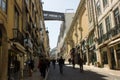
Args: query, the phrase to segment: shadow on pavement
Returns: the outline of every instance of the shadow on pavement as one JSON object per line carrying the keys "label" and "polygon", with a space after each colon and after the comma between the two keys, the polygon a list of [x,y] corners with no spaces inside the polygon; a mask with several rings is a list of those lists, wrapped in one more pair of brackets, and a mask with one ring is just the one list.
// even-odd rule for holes
{"label": "shadow on pavement", "polygon": [[73,69],[71,65],[67,64],[65,65],[63,70],[63,74],[62,76],[59,72],[59,68],[58,64],[56,64],[56,68],[54,69],[52,65],[51,65],[47,79],[48,80],[109,80],[107,76],[99,74],[95,72],[93,72],[89,70],[83,70],[85,71],[81,73],[79,70],[79,68],[77,68]]}

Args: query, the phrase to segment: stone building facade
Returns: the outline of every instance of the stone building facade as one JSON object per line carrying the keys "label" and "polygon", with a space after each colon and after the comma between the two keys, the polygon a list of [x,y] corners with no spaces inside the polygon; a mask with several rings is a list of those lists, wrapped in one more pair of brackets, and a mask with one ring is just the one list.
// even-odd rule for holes
{"label": "stone building facade", "polygon": [[[8,80],[8,78],[14,78],[17,76],[13,76],[14,74],[13,69],[15,68],[14,63],[14,62],[16,59],[20,62],[19,67],[20,67],[19,71],[19,75],[18,73],[16,80],[18,78],[23,79],[24,77],[25,62],[28,60],[36,60],[37,57],[41,55],[43,55],[47,56],[48,51],[46,51],[46,47],[49,47],[48,35],[45,28],[43,16],[43,10],[41,0],[0,0],[0,80]],[[46,54],[41,54],[42,52]],[[41,30],[42,28],[42,32]]]}

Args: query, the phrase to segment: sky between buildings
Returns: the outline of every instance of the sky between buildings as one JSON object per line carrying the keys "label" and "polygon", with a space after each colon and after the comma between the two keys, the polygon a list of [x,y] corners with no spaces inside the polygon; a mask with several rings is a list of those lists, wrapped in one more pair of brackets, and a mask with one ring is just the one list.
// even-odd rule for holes
{"label": "sky between buildings", "polygon": [[[42,0],[43,4],[43,10],[50,11],[60,12],[65,13],[74,12],[74,14],[79,4],[80,0]],[[60,30],[60,26],[62,22],[63,21],[45,21],[45,25],[46,27],[49,31],[50,46],[51,49],[55,48],[57,45],[58,37]]]}

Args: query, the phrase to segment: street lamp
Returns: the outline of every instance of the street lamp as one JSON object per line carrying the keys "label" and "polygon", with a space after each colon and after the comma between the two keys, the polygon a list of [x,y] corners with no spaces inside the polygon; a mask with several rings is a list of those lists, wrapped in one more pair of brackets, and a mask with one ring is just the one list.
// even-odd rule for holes
{"label": "street lamp", "polygon": [[[46,33],[49,33],[48,29],[45,28],[46,29]],[[42,31],[44,28],[40,28],[39,31]]]}

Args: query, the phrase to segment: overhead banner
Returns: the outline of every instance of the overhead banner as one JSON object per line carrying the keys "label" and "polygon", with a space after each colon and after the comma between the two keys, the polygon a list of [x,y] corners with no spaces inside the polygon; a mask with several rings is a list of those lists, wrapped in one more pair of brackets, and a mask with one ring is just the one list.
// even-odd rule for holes
{"label": "overhead banner", "polygon": [[44,16],[44,20],[57,20],[64,21],[64,13],[55,12],[47,11],[43,11]]}

